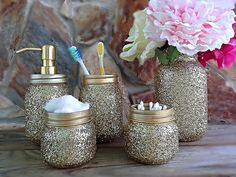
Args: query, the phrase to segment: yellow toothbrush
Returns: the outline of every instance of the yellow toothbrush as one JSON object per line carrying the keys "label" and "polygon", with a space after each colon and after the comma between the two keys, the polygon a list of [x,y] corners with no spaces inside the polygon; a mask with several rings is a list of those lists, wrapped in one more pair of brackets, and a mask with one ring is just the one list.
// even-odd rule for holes
{"label": "yellow toothbrush", "polygon": [[99,42],[97,46],[97,51],[99,58],[100,71],[100,75],[105,75],[104,64],[103,64],[104,50],[104,44],[101,42]]}

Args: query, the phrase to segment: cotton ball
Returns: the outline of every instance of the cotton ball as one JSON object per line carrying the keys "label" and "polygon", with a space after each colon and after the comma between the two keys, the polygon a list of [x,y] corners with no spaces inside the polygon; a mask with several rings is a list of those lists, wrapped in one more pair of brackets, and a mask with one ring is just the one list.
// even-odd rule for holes
{"label": "cotton ball", "polygon": [[152,110],[153,106],[153,102],[149,102],[149,110]]}
{"label": "cotton ball", "polygon": [[53,112],[56,113],[70,113],[74,112],[74,110],[70,108],[66,107],[63,107],[65,108],[57,109]]}
{"label": "cotton ball", "polygon": [[50,100],[46,103],[45,110],[49,112],[53,112],[58,108],[59,104],[59,99],[57,98],[55,98]]}
{"label": "cotton ball", "polygon": [[140,104],[137,106],[138,110],[142,110],[142,106]]}
{"label": "cotton ball", "polygon": [[45,107],[46,111],[50,112],[61,113],[68,113],[81,111],[88,110],[89,108],[89,104],[87,103],[83,103],[78,100],[72,96],[70,95],[66,95],[58,98],[55,98],[51,100],[47,103]]}
{"label": "cotton ball", "polygon": [[156,102],[153,107],[153,110],[159,110],[159,104],[160,103]]}
{"label": "cotton ball", "polygon": [[165,105],[163,105],[163,110],[166,110],[167,108],[167,106]]}
{"label": "cotton ball", "polygon": [[142,102],[141,100],[140,105],[143,106],[144,104],[143,100]]}
{"label": "cotton ball", "polygon": [[83,103],[83,105],[81,105],[79,110],[77,111],[84,111],[89,109],[89,104],[87,103]]}
{"label": "cotton ball", "polygon": [[142,105],[141,110],[144,111],[145,109],[144,105],[143,107]]}

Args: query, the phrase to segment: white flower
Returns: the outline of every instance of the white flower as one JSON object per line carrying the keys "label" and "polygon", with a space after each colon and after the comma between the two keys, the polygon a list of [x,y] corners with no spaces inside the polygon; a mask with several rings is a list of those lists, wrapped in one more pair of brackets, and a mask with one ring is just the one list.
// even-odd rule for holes
{"label": "white flower", "polygon": [[123,51],[120,55],[121,58],[128,61],[132,61],[138,58],[141,65],[144,63],[146,59],[151,58],[155,56],[155,49],[164,45],[165,45],[166,40],[161,40],[157,42],[152,41],[146,38],[144,34],[144,29],[148,22],[147,19],[146,9],[140,11],[138,11],[134,13],[134,23],[131,29],[130,28],[129,37],[125,40],[129,43],[123,47]]}

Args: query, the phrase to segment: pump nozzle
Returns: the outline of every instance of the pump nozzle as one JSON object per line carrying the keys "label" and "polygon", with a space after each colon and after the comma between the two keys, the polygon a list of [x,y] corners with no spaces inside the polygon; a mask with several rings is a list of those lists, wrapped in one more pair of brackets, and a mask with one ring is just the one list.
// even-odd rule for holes
{"label": "pump nozzle", "polygon": [[42,59],[41,74],[56,74],[57,70],[56,65],[56,48],[52,45],[45,45],[41,47],[43,48],[24,48],[17,51],[16,52],[16,53],[20,53],[26,51],[42,51]]}
{"label": "pump nozzle", "polygon": [[42,49],[40,48],[22,48],[24,49],[17,50],[16,53],[20,53],[26,51],[42,51]]}

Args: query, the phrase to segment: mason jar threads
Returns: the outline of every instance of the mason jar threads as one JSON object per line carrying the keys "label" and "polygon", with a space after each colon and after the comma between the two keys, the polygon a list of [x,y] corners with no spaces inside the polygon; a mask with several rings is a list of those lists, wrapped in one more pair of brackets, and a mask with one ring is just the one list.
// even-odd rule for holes
{"label": "mason jar threads", "polygon": [[129,157],[136,161],[140,163],[149,164],[162,164],[166,163],[175,156],[178,151],[179,147],[178,136],[178,129],[176,124],[174,121],[174,115],[173,109],[168,106],[166,110],[158,111],[153,111],[147,110],[149,105],[145,104],[145,110],[143,111],[137,109],[137,105],[133,105],[130,110],[129,120],[127,125],[125,126],[124,131],[125,147]]}
{"label": "mason jar threads", "polygon": [[90,107],[95,124],[97,133],[97,142],[101,143],[110,142],[116,138],[121,136],[122,132],[122,97],[120,89],[118,87],[117,75],[86,75],[84,78],[84,86],[81,92],[81,97],[80,99],[84,102],[90,103]]}
{"label": "mason jar threads", "polygon": [[62,74],[45,75],[39,74],[32,74],[31,77],[31,83],[27,90],[25,97],[25,126],[26,136],[30,138],[30,140],[38,145],[40,144],[40,140],[45,127],[45,123],[44,114],[45,114],[44,107],[47,101],[51,100],[50,99],[62,96],[68,94],[68,88],[66,78],[66,76]]}
{"label": "mason jar threads", "polygon": [[47,124],[46,122],[47,127],[43,136],[41,140],[41,149],[42,155],[46,163],[54,167],[59,168],[69,168],[76,167],[82,165],[91,160],[94,156],[96,152],[96,135],[95,126],[90,116],[89,109],[84,111],[77,112],[71,113],[53,113],[47,112],[46,114]]}

